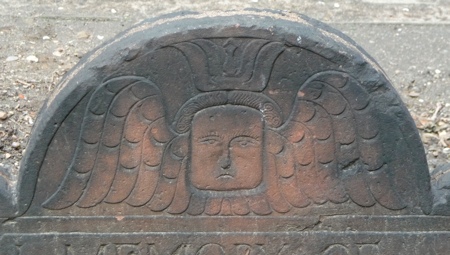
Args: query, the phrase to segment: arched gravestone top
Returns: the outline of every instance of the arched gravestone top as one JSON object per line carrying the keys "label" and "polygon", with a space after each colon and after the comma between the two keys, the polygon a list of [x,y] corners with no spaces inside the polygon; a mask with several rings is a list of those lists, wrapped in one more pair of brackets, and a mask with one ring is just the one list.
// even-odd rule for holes
{"label": "arched gravestone top", "polygon": [[428,170],[421,142],[410,115],[378,64],[350,39],[336,30],[306,17],[286,13],[248,10],[238,12],[172,15],[146,21],[134,27],[93,51],[69,73],[42,108],[21,167],[17,190],[5,194],[3,216],[8,217],[20,215],[169,215],[237,216],[360,214],[429,214],[432,202]]}
{"label": "arched gravestone top", "polygon": [[428,214],[449,215],[444,179],[434,187],[435,197],[431,196],[430,179],[422,145],[409,113],[379,66],[349,38],[319,22],[289,13],[249,10],[223,13],[189,13],[169,15],[141,23],[94,50],[69,72],[41,109],[20,169],[18,185],[11,190],[0,190],[0,253],[7,254],[294,254],[447,254],[450,249],[450,221],[448,217]]}

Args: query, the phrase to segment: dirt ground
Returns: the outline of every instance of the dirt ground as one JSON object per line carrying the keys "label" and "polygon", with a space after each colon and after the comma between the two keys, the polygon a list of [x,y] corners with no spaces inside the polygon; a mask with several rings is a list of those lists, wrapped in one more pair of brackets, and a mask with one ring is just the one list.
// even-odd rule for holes
{"label": "dirt ground", "polygon": [[329,24],[345,33],[355,40],[375,58],[385,70],[404,100],[415,120],[420,131],[426,150],[430,171],[437,167],[441,167],[450,161],[450,0],[399,0],[395,1],[373,0],[300,1],[280,0],[212,1],[185,0],[153,1],[85,0],[72,1],[56,0],[0,0],[0,168],[7,179],[15,179],[36,115],[44,100],[53,90],[62,76],[88,52],[138,21],[165,13],[187,10],[205,11],[210,10],[228,10],[248,8],[279,9],[302,13]]}

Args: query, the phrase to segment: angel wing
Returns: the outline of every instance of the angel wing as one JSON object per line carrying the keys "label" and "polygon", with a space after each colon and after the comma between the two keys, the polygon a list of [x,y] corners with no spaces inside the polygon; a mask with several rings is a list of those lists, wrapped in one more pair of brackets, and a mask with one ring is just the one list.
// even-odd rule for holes
{"label": "angel wing", "polygon": [[[103,83],[91,94],[85,113],[80,134],[75,152],[71,163],[62,182],[55,193],[42,205],[47,209],[63,209],[75,204],[79,207],[92,207],[102,202],[111,203],[125,202],[132,206],[140,206],[148,204],[151,209],[157,211],[166,209],[172,202],[178,182],[178,173],[185,162],[184,146],[178,145],[178,150],[172,150],[173,144],[183,141],[172,132],[167,123],[159,89],[150,81],[141,77],[128,76],[111,79]],[[175,203],[173,211],[181,210]],[[184,190],[181,186],[179,194]]]}
{"label": "angel wing", "polygon": [[[421,169],[414,165],[414,156],[409,153],[403,153],[413,146],[408,143],[400,123],[390,111],[405,112],[395,104],[385,106],[387,110],[383,112],[376,108],[371,96],[355,79],[344,73],[333,71],[327,71],[315,75],[306,81],[299,89],[293,109],[289,118],[281,128],[268,132],[271,139],[270,153],[277,170],[278,182],[273,184],[278,186],[279,193],[274,199],[278,205],[273,208],[281,213],[289,205],[296,207],[305,207],[311,203],[322,204],[326,202],[341,203],[350,199],[359,206],[370,207],[377,203],[388,209],[397,210],[408,206],[421,208],[424,212],[428,210],[420,204],[418,197],[424,195],[415,192],[423,187],[426,191],[426,181],[420,180],[423,174]],[[408,122],[406,126],[412,126]],[[394,141],[391,137],[397,137]]]}

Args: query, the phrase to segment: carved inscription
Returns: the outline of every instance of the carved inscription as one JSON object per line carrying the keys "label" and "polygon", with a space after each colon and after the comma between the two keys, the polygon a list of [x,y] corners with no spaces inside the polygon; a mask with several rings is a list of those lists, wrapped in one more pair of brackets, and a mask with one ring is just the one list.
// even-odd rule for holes
{"label": "carved inscription", "polygon": [[130,254],[139,255],[157,255],[161,254],[159,252],[155,250],[154,244],[115,244],[111,243],[109,244],[101,245],[96,253],[96,255],[107,255],[111,254],[118,255],[126,255]]}
{"label": "carved inscription", "polygon": [[346,244],[348,245],[342,244],[333,244],[328,247],[322,254],[325,255],[381,255],[377,244]]}
{"label": "carved inscription", "polygon": [[[102,244],[98,246],[95,252],[96,255],[131,255],[129,254],[138,255],[181,255],[188,254],[209,255],[213,254],[224,255],[228,254],[241,255],[268,255],[289,254],[289,252],[293,252],[289,244],[284,244],[280,246],[276,245],[262,244],[255,244],[235,243],[231,245],[225,245],[217,243],[196,244],[192,243],[186,243],[175,245],[170,248],[168,247],[163,250],[157,247],[157,244],[151,243],[109,243],[107,244]],[[81,254],[81,250],[76,250],[78,249],[71,245],[65,245],[65,254],[70,255],[77,255]]]}
{"label": "carved inscription", "polygon": [[159,85],[146,78],[134,76],[124,76],[111,79],[98,86],[89,99],[72,161],[61,184],[43,206],[53,210],[76,206],[83,208],[93,207],[101,203],[126,203],[134,207],[146,206],[154,212],[165,211],[172,214],[209,215],[268,215],[274,212],[284,213],[313,204],[352,202],[363,207],[379,205],[392,210],[404,209],[407,204],[390,179],[393,163],[385,156],[386,142],[380,133],[379,116],[372,102],[372,96],[355,78],[345,72],[333,71],[322,71],[313,75],[300,86],[294,95],[290,113],[284,115],[278,103],[265,90],[277,58],[292,47],[276,42],[245,38],[232,38],[217,40],[195,40],[169,46],[182,52],[193,71],[193,77],[198,93],[182,105],[172,120],[166,114],[167,95],[162,94]]}
{"label": "carved inscription", "polygon": [[[136,243],[110,243],[100,244],[96,247],[92,247],[89,251],[93,251],[95,255],[182,255],[187,254],[206,255],[217,254],[225,255],[229,254],[238,255],[285,255],[299,253],[311,250],[291,245],[289,243],[277,244],[258,244],[236,243],[226,245],[218,243],[209,243],[201,244],[189,243],[173,244],[169,247],[161,248],[161,246],[155,243],[138,242]],[[378,244],[356,243],[348,243],[344,244],[334,244],[330,245],[318,254],[325,255],[381,255]],[[87,251],[85,247],[69,244],[65,244],[63,250],[65,255],[80,255]],[[17,249],[18,254],[26,254],[27,250],[25,253],[21,252],[20,245]]]}

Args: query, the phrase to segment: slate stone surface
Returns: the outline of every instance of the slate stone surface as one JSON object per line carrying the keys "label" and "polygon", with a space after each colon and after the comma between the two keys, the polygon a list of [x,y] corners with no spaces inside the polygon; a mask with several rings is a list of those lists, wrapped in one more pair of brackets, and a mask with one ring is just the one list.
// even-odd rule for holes
{"label": "slate stone surface", "polygon": [[443,254],[449,249],[449,220],[444,216],[431,216],[433,203],[429,173],[421,141],[410,115],[381,69],[371,57],[345,35],[317,21],[290,13],[248,10],[222,13],[179,13],[145,21],[124,32],[95,50],[69,72],[41,110],[23,161],[16,190],[1,190],[0,217],[4,219],[1,228],[0,250],[7,254]]}

